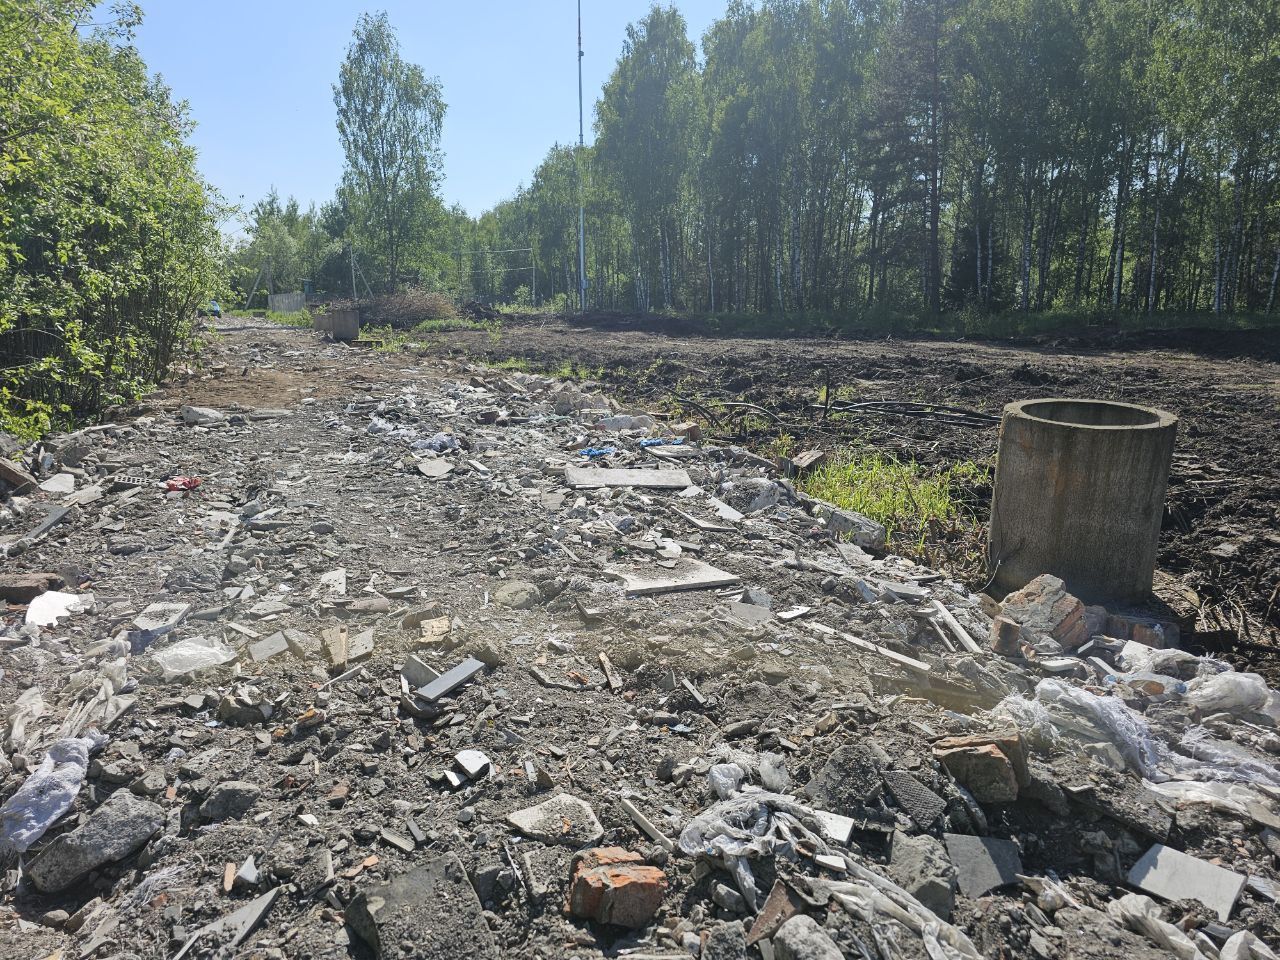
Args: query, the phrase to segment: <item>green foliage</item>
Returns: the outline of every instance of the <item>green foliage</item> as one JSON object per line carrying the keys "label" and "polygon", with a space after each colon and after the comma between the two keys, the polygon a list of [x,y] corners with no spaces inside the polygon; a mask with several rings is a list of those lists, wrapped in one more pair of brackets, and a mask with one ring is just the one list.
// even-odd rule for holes
{"label": "green foliage", "polygon": [[801,480],[798,485],[806,494],[862,514],[886,526],[891,535],[902,534],[921,540],[931,526],[955,524],[960,521],[973,521],[960,493],[961,489],[989,482],[990,467],[971,461],[964,461],[938,471],[929,472],[914,462],[903,463],[883,454],[856,449],[843,451]]}
{"label": "green foliage", "polygon": [[216,224],[221,211],[196,169],[184,104],[174,104],[166,87],[151,77],[129,40],[141,17],[134,4],[117,4],[107,27],[90,31],[91,0],[0,0],[0,372],[0,426],[28,436],[137,396],[163,375],[173,355],[192,339],[195,309],[221,291],[222,253]]}
{"label": "green foliage", "polygon": [[[1086,323],[1157,326],[1173,323],[1271,323],[1280,289],[1280,74],[1275,65],[1280,6],[1268,0],[1178,0],[1155,4],[1138,0],[734,0],[703,37],[699,61],[676,10],[657,6],[631,29],[596,110],[597,145],[587,149],[555,146],[517,195],[474,222],[452,221],[457,248],[533,247],[538,302],[573,307],[577,288],[577,206],[586,202],[590,307],[695,312],[706,326],[746,327],[755,315],[761,332],[787,327],[1028,333]],[[529,275],[496,260],[479,282],[459,268],[458,286],[493,302],[511,302]]]}
{"label": "green foliage", "polygon": [[402,59],[398,40],[385,13],[361,15],[333,92],[339,136],[346,163],[339,200],[349,212],[351,240],[374,257],[386,293],[395,291],[401,282],[401,268],[420,251],[416,250],[442,211],[436,192],[441,162],[439,142],[446,108],[438,79],[428,79],[421,67]]}

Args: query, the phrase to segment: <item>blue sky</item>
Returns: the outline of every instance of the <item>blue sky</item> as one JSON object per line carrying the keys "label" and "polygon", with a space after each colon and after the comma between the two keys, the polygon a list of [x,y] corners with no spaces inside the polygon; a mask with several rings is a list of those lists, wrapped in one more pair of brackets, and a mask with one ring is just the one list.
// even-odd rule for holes
{"label": "blue sky", "polygon": [[[187,100],[198,126],[193,137],[203,174],[231,201],[249,206],[275,185],[281,195],[319,204],[330,198],[341,174],[342,157],[336,134],[331,89],[360,11],[385,9],[399,35],[404,55],[441,79],[448,108],[441,142],[445,153],[443,197],[476,215],[515,192],[554,143],[577,141],[576,0],[389,0],[369,6],[326,0],[219,0],[143,0],[145,19],[135,41],[151,69],[162,74],[177,98]],[[645,16],[650,0],[583,0],[584,72],[588,143],[594,103],[622,48],[626,25]],[[725,9],[725,0],[677,0],[695,42]]]}

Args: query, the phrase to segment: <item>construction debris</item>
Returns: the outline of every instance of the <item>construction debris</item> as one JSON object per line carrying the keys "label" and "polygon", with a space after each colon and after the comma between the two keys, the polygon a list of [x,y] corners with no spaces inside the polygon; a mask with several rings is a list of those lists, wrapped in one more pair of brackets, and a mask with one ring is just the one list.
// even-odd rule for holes
{"label": "construction debris", "polygon": [[1280,701],[1263,678],[1178,649],[1166,622],[1145,612],[1090,609],[1046,577],[998,604],[890,551],[883,526],[799,494],[772,462],[611,401],[590,384],[370,352],[351,365],[349,348],[296,333],[245,330],[213,348],[237,371],[256,364],[304,390],[266,412],[228,402],[228,366],[162,392],[133,418],[25,453],[33,484],[3,502],[0,636],[0,927],[72,956],[369,956],[810,958],[1151,957],[1260,957],[1279,929]]}

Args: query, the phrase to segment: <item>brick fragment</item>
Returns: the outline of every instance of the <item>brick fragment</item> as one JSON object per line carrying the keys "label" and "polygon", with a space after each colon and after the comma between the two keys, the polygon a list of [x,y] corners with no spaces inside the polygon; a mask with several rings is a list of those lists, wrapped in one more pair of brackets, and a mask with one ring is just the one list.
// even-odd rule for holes
{"label": "brick fragment", "polygon": [[647,925],[660,907],[666,890],[666,879],[661,869],[644,864],[641,855],[616,847],[598,847],[576,854],[571,864],[569,891],[565,908],[571,916],[629,928],[639,928]]}

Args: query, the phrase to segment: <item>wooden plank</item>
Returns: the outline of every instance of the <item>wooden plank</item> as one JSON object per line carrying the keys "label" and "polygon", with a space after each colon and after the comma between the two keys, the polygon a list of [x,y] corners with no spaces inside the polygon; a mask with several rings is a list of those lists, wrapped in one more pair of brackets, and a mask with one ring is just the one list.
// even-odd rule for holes
{"label": "wooden plank", "polygon": [[703,562],[692,559],[681,565],[680,572],[650,576],[610,568],[607,572],[623,578],[628,595],[633,597],[688,590],[709,589],[737,584],[741,579],[737,576],[717,569]]}
{"label": "wooden plank", "polygon": [[573,489],[588,489],[606,487],[636,487],[681,490],[691,485],[691,481],[686,471],[677,469],[626,469],[565,466],[565,481]]}

